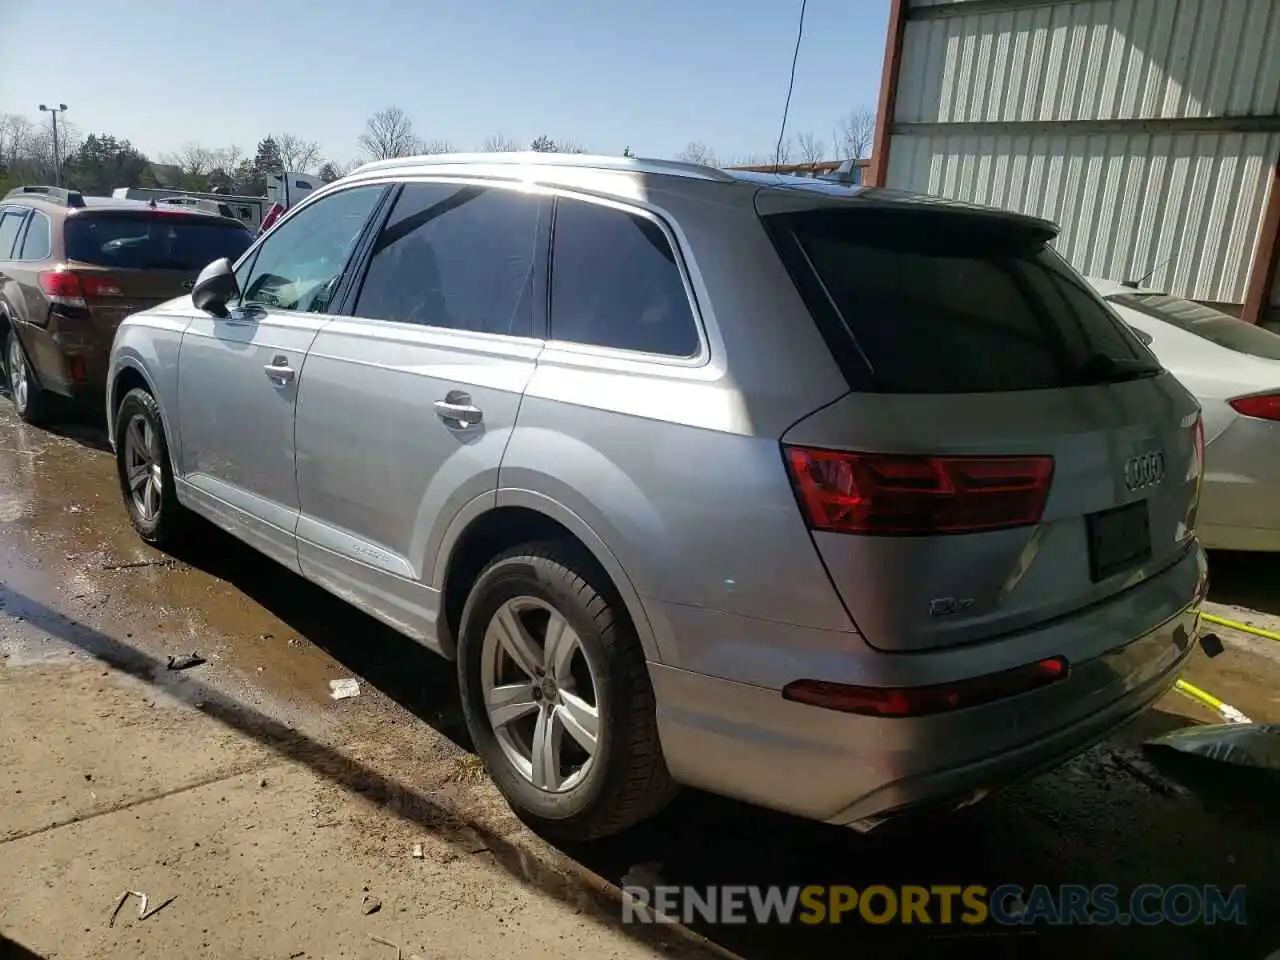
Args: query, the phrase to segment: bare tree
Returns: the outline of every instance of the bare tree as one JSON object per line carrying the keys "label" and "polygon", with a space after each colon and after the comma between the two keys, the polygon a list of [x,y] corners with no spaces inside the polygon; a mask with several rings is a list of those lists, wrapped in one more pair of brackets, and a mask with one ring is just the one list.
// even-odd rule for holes
{"label": "bare tree", "polygon": [[585,154],[587,151],[583,146],[575,141],[567,139],[561,139],[556,142],[556,152],[570,154]]}
{"label": "bare tree", "polygon": [[194,177],[207,176],[215,164],[215,151],[206,148],[197,143],[192,142],[186,144],[177,151],[166,155],[162,158],[163,162],[179,167],[184,177]]}
{"label": "bare tree", "polygon": [[692,141],[677,155],[677,159],[687,162],[711,166],[717,166],[717,161],[715,153],[708,145],[700,141]]}
{"label": "bare tree", "polygon": [[735,155],[724,162],[725,167],[737,167],[760,166],[772,165],[774,161],[772,154],[768,155],[757,153]]}
{"label": "bare tree", "polygon": [[836,147],[842,159],[864,159],[870,156],[874,140],[876,121],[875,111],[867,107],[857,107],[841,119],[834,136]]}
{"label": "bare tree", "polygon": [[514,139],[501,134],[495,134],[485,138],[480,148],[481,152],[518,152],[522,149],[520,144]]}
{"label": "bare tree", "polygon": [[774,153],[774,162],[779,165],[783,165],[792,163],[793,153],[793,144],[790,136],[785,136],[779,143],[775,144]]}
{"label": "bare tree", "polygon": [[450,154],[457,151],[451,141],[446,138],[437,138],[421,142],[418,149],[420,153],[428,155]]}
{"label": "bare tree", "polygon": [[227,147],[210,151],[212,167],[224,171],[229,174],[236,169],[244,158],[243,152],[236,144]]}
{"label": "bare tree", "polygon": [[20,160],[29,159],[36,136],[34,125],[29,118],[18,114],[2,114],[0,118],[0,165],[12,167]]}
{"label": "bare tree", "polygon": [[798,135],[798,146],[800,161],[804,163],[815,164],[823,161],[826,150],[826,143],[811,132],[807,132]]}
{"label": "bare tree", "polygon": [[365,131],[357,138],[361,149],[373,160],[389,159],[414,155],[420,144],[414,132],[412,122],[400,107],[392,106],[376,112],[367,119]]}
{"label": "bare tree", "polygon": [[316,141],[308,141],[289,133],[280,133],[271,135],[276,143],[284,170],[301,173],[309,172],[321,162],[319,146]]}

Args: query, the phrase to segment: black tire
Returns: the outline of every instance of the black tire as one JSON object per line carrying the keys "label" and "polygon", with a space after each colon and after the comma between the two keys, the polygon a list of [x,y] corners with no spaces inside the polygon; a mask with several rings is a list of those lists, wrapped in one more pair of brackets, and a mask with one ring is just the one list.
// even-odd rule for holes
{"label": "black tire", "polygon": [[[4,341],[2,362],[6,385],[18,416],[26,423],[36,425],[46,422],[49,416],[50,398],[43,389],[31,366],[30,359],[12,325],[12,320],[6,317],[9,321]],[[21,373],[13,366],[12,357],[13,351],[18,351],[21,364]],[[15,380],[15,374],[22,377],[25,390],[20,390]]]}
{"label": "black tire", "polygon": [[[662,754],[657,731],[655,700],[642,649],[620,599],[605,575],[586,551],[569,543],[543,542],[520,545],[497,556],[481,571],[466,602],[461,620],[458,666],[464,716],[474,744],[488,772],[516,814],[535,830],[557,840],[576,842],[594,840],[623,830],[661,810],[677,791]],[[484,636],[499,607],[516,597],[531,597],[553,607],[577,633],[597,686],[597,702],[601,716],[595,759],[583,781],[564,793],[551,793],[540,789],[515,768],[498,743],[484,703],[481,680],[481,661]]]}
{"label": "black tire", "polygon": [[[164,548],[174,544],[179,538],[185,526],[186,512],[177,498],[169,452],[158,405],[150,393],[141,388],[134,388],[127,393],[120,404],[115,417],[115,439],[117,470],[122,496],[132,525],[143,540],[157,547]],[[140,508],[129,485],[129,443],[126,434],[135,418],[142,418],[154,432],[154,449],[160,472],[160,489],[158,507],[153,516],[147,516]]]}

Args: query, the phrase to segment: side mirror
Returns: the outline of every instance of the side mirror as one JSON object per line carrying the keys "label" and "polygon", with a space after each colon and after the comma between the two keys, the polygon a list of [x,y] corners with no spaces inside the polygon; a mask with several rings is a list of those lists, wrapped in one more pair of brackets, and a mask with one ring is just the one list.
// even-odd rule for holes
{"label": "side mirror", "polygon": [[207,265],[200,273],[192,289],[192,301],[196,307],[218,318],[228,317],[227,303],[240,297],[240,293],[234,272],[228,258],[221,258]]}

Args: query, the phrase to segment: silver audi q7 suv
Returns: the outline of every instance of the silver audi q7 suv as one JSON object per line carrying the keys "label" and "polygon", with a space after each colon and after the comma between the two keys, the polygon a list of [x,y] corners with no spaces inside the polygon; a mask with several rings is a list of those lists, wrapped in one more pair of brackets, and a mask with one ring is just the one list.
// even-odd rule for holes
{"label": "silver audi q7 suv", "polygon": [[525,821],[559,839],[597,838],[644,819],[684,784],[864,831],[915,807],[956,807],[1083,750],[1167,691],[1194,646],[1207,573],[1195,530],[1203,444],[1197,404],[1050,246],[1056,228],[1040,220],[877,189],[647,160],[534,154],[441,156],[370,163],[299,204],[237,262],[211,263],[188,296],[128,317],[115,338],[106,401],[125,505],[141,537],[161,547],[181,535],[194,512],[447,658],[455,658],[469,732],[495,783]]}

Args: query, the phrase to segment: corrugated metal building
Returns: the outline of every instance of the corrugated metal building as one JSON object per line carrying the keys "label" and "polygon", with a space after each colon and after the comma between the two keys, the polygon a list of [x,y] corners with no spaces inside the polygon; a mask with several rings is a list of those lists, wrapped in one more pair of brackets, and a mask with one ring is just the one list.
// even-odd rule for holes
{"label": "corrugated metal building", "polygon": [[878,128],[869,182],[1014,209],[1055,220],[1063,228],[1057,247],[1080,271],[1117,280],[1141,278],[1180,296],[1221,304],[1256,322],[1270,310],[1280,320],[1280,272],[1276,264],[1280,224],[1280,0],[893,0]]}

